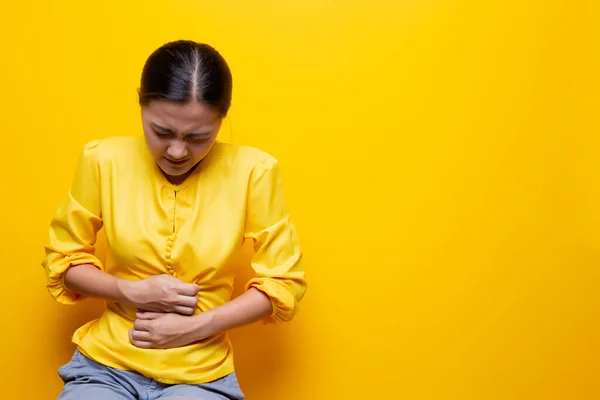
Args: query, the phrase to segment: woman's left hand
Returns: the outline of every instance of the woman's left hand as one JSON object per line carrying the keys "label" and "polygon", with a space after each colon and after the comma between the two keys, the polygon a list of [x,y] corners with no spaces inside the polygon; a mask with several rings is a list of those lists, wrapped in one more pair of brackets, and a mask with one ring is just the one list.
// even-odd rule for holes
{"label": "woman's left hand", "polygon": [[129,331],[130,341],[134,346],[141,348],[146,348],[165,349],[185,346],[193,342],[204,338],[208,335],[203,334],[203,325],[200,315],[190,316],[186,316],[174,313],[141,312],[136,314],[137,318],[132,329]]}

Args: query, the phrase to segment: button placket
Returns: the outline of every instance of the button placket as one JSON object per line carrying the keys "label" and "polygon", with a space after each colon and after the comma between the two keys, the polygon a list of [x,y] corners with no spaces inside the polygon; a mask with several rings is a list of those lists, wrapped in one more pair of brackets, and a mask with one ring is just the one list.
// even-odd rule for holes
{"label": "button placket", "polygon": [[165,255],[166,264],[168,272],[173,276],[176,277],[177,275],[176,271],[173,268],[172,253],[172,249],[174,238],[172,235],[167,241],[167,243]]}
{"label": "button placket", "polygon": [[180,188],[175,186],[171,188],[172,192],[173,200],[173,207],[171,216],[172,218],[173,234],[167,240],[166,244],[165,257],[168,273],[177,278],[177,273],[173,267],[172,252],[173,245],[175,238],[175,234],[177,215],[177,199],[180,189]]}

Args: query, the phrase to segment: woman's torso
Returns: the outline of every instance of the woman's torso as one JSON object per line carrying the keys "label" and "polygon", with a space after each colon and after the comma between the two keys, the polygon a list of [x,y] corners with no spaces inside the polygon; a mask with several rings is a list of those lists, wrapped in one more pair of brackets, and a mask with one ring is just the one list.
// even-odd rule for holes
{"label": "woman's torso", "polygon": [[[240,251],[243,240],[248,184],[252,171],[261,152],[252,148],[218,143],[183,184],[175,186],[168,182],[149,155],[142,138],[132,137],[115,137],[98,142],[98,162],[102,217],[108,248],[105,272],[120,278],[136,280],[159,274],[170,274],[186,282],[198,284],[200,288],[197,313],[216,307],[228,301],[232,292],[235,267],[232,262]],[[165,383],[199,383],[215,379],[233,371],[232,348],[225,333],[186,347],[163,350],[137,348],[129,343],[128,331],[131,327],[136,310],[110,301],[102,317],[83,326],[74,334],[74,340],[84,354],[97,361],[111,367],[134,370]]]}

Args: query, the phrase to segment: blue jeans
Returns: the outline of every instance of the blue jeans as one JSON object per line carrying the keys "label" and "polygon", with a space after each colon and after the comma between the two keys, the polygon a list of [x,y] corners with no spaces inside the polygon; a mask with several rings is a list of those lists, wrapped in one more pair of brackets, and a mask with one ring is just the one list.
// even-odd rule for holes
{"label": "blue jeans", "polygon": [[244,396],[239,386],[235,373],[230,374],[218,380],[203,384],[191,385],[184,384],[178,385],[167,385],[145,377],[137,372],[114,369],[92,361],[77,350],[69,363],[61,367],[58,372],[65,384],[62,392],[56,400],[177,400],[243,400]]}

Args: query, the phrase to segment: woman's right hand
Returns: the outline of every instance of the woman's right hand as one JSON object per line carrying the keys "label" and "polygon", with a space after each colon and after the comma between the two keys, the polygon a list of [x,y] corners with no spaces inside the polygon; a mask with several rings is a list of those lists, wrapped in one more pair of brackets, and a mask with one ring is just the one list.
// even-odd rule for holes
{"label": "woman's right hand", "polygon": [[190,284],[166,274],[152,276],[138,281],[119,280],[117,284],[123,298],[123,302],[142,310],[168,313],[169,312],[178,313],[184,315],[192,315],[197,307],[199,286],[195,284]]}

